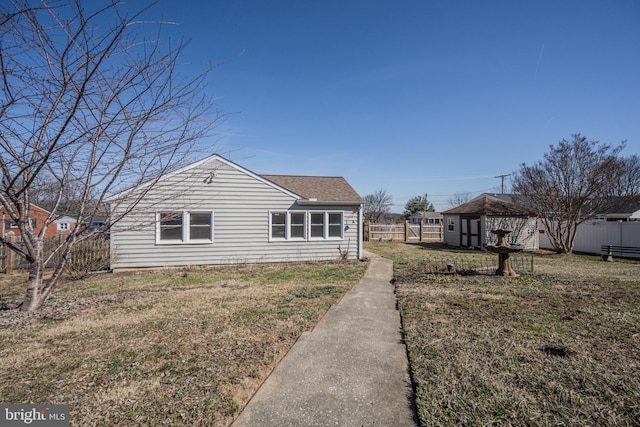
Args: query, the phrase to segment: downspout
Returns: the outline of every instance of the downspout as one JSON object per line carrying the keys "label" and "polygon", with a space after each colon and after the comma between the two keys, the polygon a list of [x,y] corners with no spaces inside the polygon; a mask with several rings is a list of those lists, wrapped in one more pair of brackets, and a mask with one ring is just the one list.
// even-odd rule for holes
{"label": "downspout", "polygon": [[360,204],[358,210],[358,245],[357,256],[358,260],[363,260],[363,234],[364,230],[363,215],[363,204]]}

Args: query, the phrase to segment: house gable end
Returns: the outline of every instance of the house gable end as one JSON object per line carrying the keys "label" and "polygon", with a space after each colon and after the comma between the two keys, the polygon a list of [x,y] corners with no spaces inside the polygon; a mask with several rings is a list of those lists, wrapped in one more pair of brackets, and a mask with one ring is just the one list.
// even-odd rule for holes
{"label": "house gable end", "polygon": [[[186,174],[190,171],[207,166],[210,170],[210,175],[208,178],[212,180],[215,179],[216,171],[223,168],[228,168],[236,170],[253,178],[297,200],[303,197],[263,177],[224,158],[217,154],[213,155],[190,164],[165,175],[161,177],[156,181],[152,182],[144,183],[113,195],[106,199],[107,202],[114,201],[138,190],[142,190],[151,185],[158,184],[180,175]],[[207,165],[209,163],[212,165]]]}

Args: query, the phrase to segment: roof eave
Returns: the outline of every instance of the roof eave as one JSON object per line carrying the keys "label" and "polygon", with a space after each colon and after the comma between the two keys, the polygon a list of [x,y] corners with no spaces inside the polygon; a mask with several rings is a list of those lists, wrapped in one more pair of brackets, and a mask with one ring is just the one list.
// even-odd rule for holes
{"label": "roof eave", "polygon": [[363,201],[328,201],[305,199],[299,199],[295,202],[299,205],[304,206],[358,206],[362,205]]}

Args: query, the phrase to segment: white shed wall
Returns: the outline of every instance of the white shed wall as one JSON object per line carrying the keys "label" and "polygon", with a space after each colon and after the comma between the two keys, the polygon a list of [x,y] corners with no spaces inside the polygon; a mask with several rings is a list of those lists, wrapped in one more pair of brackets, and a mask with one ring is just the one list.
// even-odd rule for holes
{"label": "white shed wall", "polygon": [[536,218],[521,218],[487,217],[483,217],[485,225],[485,237],[483,242],[484,246],[488,243],[497,243],[498,237],[490,230],[504,228],[513,230],[513,232],[507,235],[507,239],[510,244],[515,244],[522,245],[525,250],[535,250],[539,249],[537,222]]}
{"label": "white shed wall", "polygon": [[[523,246],[525,250],[536,250],[539,246],[537,223],[536,218],[515,218],[493,217],[483,215],[480,216],[481,224],[481,239],[483,248],[487,243],[497,243],[497,236],[491,232],[492,229],[503,228],[507,228],[515,231],[508,236],[508,239],[511,244],[519,244]],[[461,224],[460,225],[461,215],[444,215],[444,243],[453,246],[459,246],[460,242]],[[448,231],[449,218],[453,218],[455,224],[454,231]]]}

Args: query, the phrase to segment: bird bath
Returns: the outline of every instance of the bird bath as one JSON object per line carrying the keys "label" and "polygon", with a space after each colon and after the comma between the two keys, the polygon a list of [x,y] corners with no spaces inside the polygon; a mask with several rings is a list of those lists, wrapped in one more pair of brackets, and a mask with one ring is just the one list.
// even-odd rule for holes
{"label": "bird bath", "polygon": [[514,230],[500,229],[490,231],[498,236],[498,242],[495,244],[488,244],[486,247],[488,251],[498,253],[499,257],[499,265],[495,275],[502,276],[516,277],[519,275],[512,269],[509,257],[511,253],[519,252],[523,250],[522,246],[518,245],[512,245],[507,242],[506,236]]}

